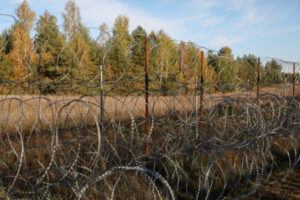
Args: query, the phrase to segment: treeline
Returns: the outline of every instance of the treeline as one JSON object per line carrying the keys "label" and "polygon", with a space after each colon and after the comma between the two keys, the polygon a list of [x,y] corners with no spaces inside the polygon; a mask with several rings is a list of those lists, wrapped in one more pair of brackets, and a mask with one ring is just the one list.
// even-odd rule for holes
{"label": "treeline", "polygon": [[[201,49],[192,43],[176,42],[163,31],[147,33],[140,25],[130,33],[129,28],[129,19],[125,16],[118,16],[111,31],[103,23],[99,28],[101,33],[99,38],[95,39],[90,36],[89,29],[81,22],[80,10],[73,0],[69,0],[66,4],[64,13],[62,13],[63,21],[62,30],[57,23],[57,18],[46,11],[36,21],[36,15],[26,0],[17,7],[15,15],[17,19],[10,29],[2,31],[0,38],[0,82],[5,83],[11,81],[15,83],[38,81],[40,85],[37,92],[45,93],[56,93],[59,89],[59,83],[94,83],[96,86],[99,82],[99,67],[103,65],[104,75],[104,80],[108,84],[118,80],[123,83],[118,86],[119,91],[126,92],[130,89],[136,89],[143,88],[143,79],[145,59],[145,35],[149,36],[149,60],[151,88],[161,90],[165,95],[171,92],[172,88],[183,86],[193,89],[196,84],[189,84],[199,80],[199,70],[201,58]],[[223,47],[217,52],[209,51],[205,58],[206,64],[204,71],[205,83],[213,85],[214,90],[222,89],[233,90],[255,83],[258,63],[257,58],[253,55],[247,55],[235,59],[229,47]],[[282,83],[283,79],[282,67],[276,60],[271,60],[261,67],[263,83],[268,85]],[[88,88],[80,88],[77,92],[85,93]],[[111,90],[116,86],[112,84],[105,89]]]}

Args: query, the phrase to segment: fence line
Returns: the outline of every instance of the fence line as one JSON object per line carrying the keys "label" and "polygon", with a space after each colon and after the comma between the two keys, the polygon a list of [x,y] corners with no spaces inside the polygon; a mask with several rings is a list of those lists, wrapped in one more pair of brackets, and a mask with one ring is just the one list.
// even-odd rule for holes
{"label": "fence line", "polygon": [[[34,47],[38,55],[30,57],[25,51],[19,55],[19,60],[25,61],[6,67],[10,64],[1,62],[0,137],[0,189],[5,198],[16,199],[21,198],[34,199],[112,199],[116,198],[135,199],[214,199],[245,198],[253,195],[274,176],[281,178],[287,177],[299,163],[300,99],[300,64],[269,58],[259,58],[249,55],[236,59],[226,48],[216,52],[190,42],[177,42],[162,34],[156,36],[138,33],[130,36],[119,34],[111,35],[101,32],[95,45],[84,46],[81,42],[74,47],[66,44],[59,48],[58,53],[46,51],[51,39]],[[42,65],[45,57],[54,63]],[[23,41],[19,45],[25,49],[29,46]],[[6,48],[10,44],[3,42],[0,47]],[[33,61],[36,56],[40,60],[37,65]],[[89,53],[97,55],[88,59]],[[9,74],[3,69],[12,70]],[[93,52],[88,51],[93,48],[97,49]]]}

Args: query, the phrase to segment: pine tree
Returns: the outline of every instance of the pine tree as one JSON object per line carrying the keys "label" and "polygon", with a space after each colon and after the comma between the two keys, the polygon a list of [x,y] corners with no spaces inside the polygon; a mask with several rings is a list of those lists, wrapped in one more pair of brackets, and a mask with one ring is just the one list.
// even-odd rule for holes
{"label": "pine tree", "polygon": [[[43,15],[39,17],[36,28],[35,44],[39,59],[38,60],[37,71],[39,78],[51,83],[54,82],[63,75],[67,74],[71,64],[70,60],[72,59],[68,50],[65,46],[65,40],[63,36],[59,31],[59,27],[57,25],[57,18],[46,11]],[[44,93],[55,92],[55,88],[48,87],[41,90]]]}
{"label": "pine tree", "polygon": [[218,51],[217,55],[212,52],[208,52],[208,66],[212,67],[212,68],[217,74],[217,78],[216,85],[217,83],[217,88],[219,88],[222,90],[232,90],[236,88],[236,84],[240,84],[238,82],[239,80],[237,75],[238,69],[236,63],[232,54],[232,50],[228,47],[223,47]]}
{"label": "pine tree", "polygon": [[131,60],[132,66],[130,70],[133,76],[136,76],[144,72],[145,62],[145,37],[147,34],[145,30],[140,26],[138,26],[132,33],[132,39],[133,37],[132,44],[132,51],[131,49],[132,55]]}
{"label": "pine tree", "polygon": [[129,21],[128,17],[119,15],[116,19],[113,28],[113,36],[111,39],[112,46],[109,55],[111,67],[111,70],[113,74],[112,78],[116,80],[117,79],[122,75],[123,75],[129,71],[130,63],[130,53],[131,37],[129,33]]}
{"label": "pine tree", "polygon": [[37,52],[39,56],[38,68],[37,69],[40,77],[43,78],[55,79],[63,70],[58,68],[61,66],[58,66],[59,57],[58,57],[62,50],[63,50],[64,42],[62,35],[59,33],[59,29],[57,25],[55,16],[50,15],[46,10],[44,15],[39,18],[36,29],[35,45],[36,45]]}
{"label": "pine tree", "polygon": [[255,85],[256,84],[257,70],[258,60],[256,56],[249,54],[251,55],[245,55],[241,58],[238,58],[236,62],[239,65],[235,67],[239,70],[238,71],[237,73],[240,79],[245,82],[249,82],[251,85]]}
{"label": "pine tree", "polygon": [[12,46],[12,31],[10,30],[5,30],[1,33],[0,38],[0,82],[5,82],[11,80],[13,76],[13,66],[12,66],[9,58],[8,55],[11,50]]}
{"label": "pine tree", "polygon": [[264,83],[269,84],[267,85],[282,83],[283,80],[281,78],[282,72],[282,65],[279,64],[276,60],[272,59],[272,60],[267,62],[263,71],[263,79]]}

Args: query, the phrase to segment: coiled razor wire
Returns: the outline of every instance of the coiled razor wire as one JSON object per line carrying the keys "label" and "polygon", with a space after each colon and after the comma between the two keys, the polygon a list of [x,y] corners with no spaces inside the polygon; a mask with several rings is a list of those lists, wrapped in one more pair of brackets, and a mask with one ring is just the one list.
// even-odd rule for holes
{"label": "coiled razor wire", "polygon": [[[5,80],[1,82],[0,117],[0,187],[3,198],[12,199],[233,199],[252,197],[277,171],[284,178],[296,167],[299,161],[300,105],[299,64],[270,58],[261,58],[262,71],[259,95],[255,92],[257,75],[256,66],[242,59],[238,60],[221,55],[192,43],[175,43],[174,47],[165,47],[165,43],[153,42],[150,38],[149,109],[150,122],[149,135],[145,135],[145,109],[144,68],[137,68],[135,72],[129,71],[133,67],[130,58],[133,45],[143,50],[145,44],[135,43],[128,49],[123,49],[124,67],[118,74],[113,74],[109,66],[105,64],[112,52],[112,46],[122,42],[102,33],[97,39],[104,37],[109,38],[101,49],[101,69],[87,79],[74,79],[67,73],[52,81],[40,80],[31,73],[19,80]],[[204,67],[204,82],[200,82],[200,50],[205,51],[207,61]],[[280,72],[268,71],[266,67],[268,62],[274,60],[281,67]],[[48,87],[54,89],[55,93],[43,94]],[[188,56],[184,52],[192,49],[196,49],[194,54]],[[146,143],[150,145],[150,153],[146,152]],[[295,64],[296,77],[291,76]],[[203,95],[202,105],[199,102],[201,91]],[[293,82],[296,92],[292,94]],[[246,75],[240,72],[248,70]],[[203,112],[198,111],[203,105]]]}

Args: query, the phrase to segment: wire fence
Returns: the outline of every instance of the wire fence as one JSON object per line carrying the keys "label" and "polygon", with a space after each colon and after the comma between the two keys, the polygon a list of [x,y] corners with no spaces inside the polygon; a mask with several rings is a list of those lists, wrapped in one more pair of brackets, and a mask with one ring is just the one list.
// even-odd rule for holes
{"label": "wire fence", "polygon": [[[10,65],[1,62],[0,105],[1,118],[0,135],[0,186],[2,198],[17,199],[194,199],[208,199],[249,198],[276,173],[283,179],[295,168],[299,161],[300,103],[300,64],[272,58],[258,58],[252,55],[236,58],[225,48],[217,52],[189,42],[171,40],[162,34],[156,35],[132,34],[130,39],[125,35],[101,31],[94,44],[96,55],[92,63],[86,59],[91,55],[92,43],[86,46],[80,42],[72,49],[69,44],[62,45],[57,53],[49,53],[51,49],[42,49],[48,45],[52,45],[49,37],[43,44],[36,41],[31,48],[21,37],[19,44],[12,40],[14,46],[19,45],[18,54],[14,54],[14,58],[20,55],[18,62]],[[2,49],[8,49],[9,41],[0,45]],[[44,61],[54,59],[54,65]],[[28,48],[35,52],[30,54]]]}

